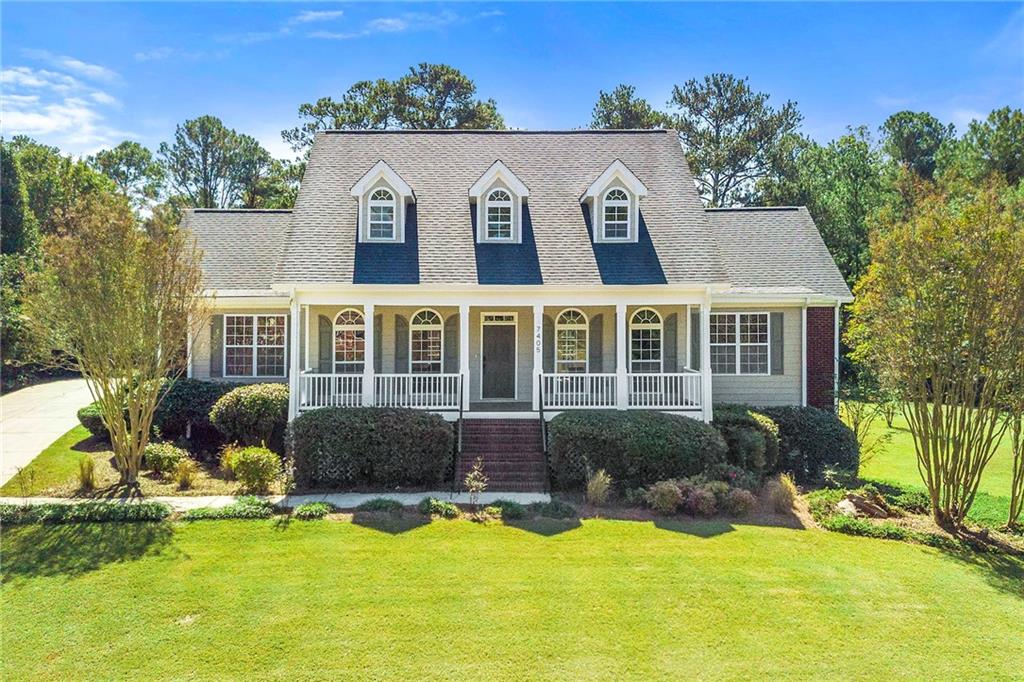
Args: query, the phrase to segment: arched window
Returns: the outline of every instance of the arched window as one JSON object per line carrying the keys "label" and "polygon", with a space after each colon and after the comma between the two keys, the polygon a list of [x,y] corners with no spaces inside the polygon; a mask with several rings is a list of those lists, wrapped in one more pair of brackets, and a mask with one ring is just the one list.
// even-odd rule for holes
{"label": "arched window", "polygon": [[584,373],[588,371],[588,324],[586,316],[580,311],[575,309],[567,309],[560,314],[556,320],[555,364],[557,373]]}
{"label": "arched window", "polygon": [[654,310],[649,308],[643,308],[634,312],[630,320],[630,373],[660,373],[662,369],[663,351],[662,347],[663,327],[661,316]]}
{"label": "arched window", "polygon": [[612,188],[605,193],[603,203],[603,239],[616,240],[628,239],[630,235],[629,220],[629,198],[625,191],[619,188]]}
{"label": "arched window", "polygon": [[486,217],[487,223],[486,236],[487,240],[512,240],[512,198],[509,192],[503,189],[495,189],[488,194],[486,206]]}
{"label": "arched window", "polygon": [[396,204],[394,196],[389,189],[380,188],[373,191],[369,200],[369,223],[368,238],[373,239],[389,240],[395,238],[395,226]]}
{"label": "arched window", "polygon": [[365,346],[365,326],[363,314],[356,309],[347,309],[340,312],[334,320],[334,361],[336,373],[361,373],[363,369]]}
{"label": "arched window", "polygon": [[410,368],[412,373],[432,373],[439,374],[442,370],[443,346],[443,322],[441,316],[433,310],[425,309],[417,312],[413,315],[410,326]]}

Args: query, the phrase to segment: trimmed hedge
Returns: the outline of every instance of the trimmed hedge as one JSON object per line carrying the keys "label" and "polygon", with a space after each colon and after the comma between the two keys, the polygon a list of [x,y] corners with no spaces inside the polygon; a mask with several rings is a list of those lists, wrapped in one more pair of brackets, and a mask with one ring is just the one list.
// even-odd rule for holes
{"label": "trimmed hedge", "polygon": [[205,507],[188,510],[181,518],[186,521],[236,519],[262,519],[271,518],[277,511],[273,503],[253,496],[242,496],[232,503],[226,506],[218,508]]}
{"label": "trimmed hedge", "polygon": [[190,442],[193,449],[213,452],[223,443],[223,435],[211,424],[209,416],[214,404],[223,396],[237,387],[229,383],[206,381],[187,378],[180,378],[169,384],[163,395],[154,414],[153,425],[163,438],[170,440],[178,440],[184,438],[187,431],[188,423],[192,423]]}
{"label": "trimmed hedge", "polygon": [[189,457],[188,452],[167,442],[154,442],[148,444],[144,450],[143,457],[143,462],[146,467],[155,473],[162,474],[170,473],[175,468],[179,462]]}
{"label": "trimmed hedge", "polygon": [[78,410],[77,417],[82,426],[86,428],[93,437],[103,440],[109,440],[109,432],[102,418],[102,412],[98,402],[94,402]]}
{"label": "trimmed hedge", "polygon": [[778,425],[769,417],[746,405],[728,404],[714,405],[714,418],[712,424],[722,435],[728,447],[728,463],[748,470],[760,475],[773,471],[779,459],[780,445]]}
{"label": "trimmed hedge", "polygon": [[171,513],[171,508],[167,504],[155,502],[122,503],[96,501],[77,503],[55,503],[27,506],[4,504],[0,506],[0,523],[7,524],[47,523],[53,524],[108,522],[152,522],[165,520]]}
{"label": "trimmed hedge", "polygon": [[800,484],[812,483],[820,479],[826,467],[855,472],[859,470],[859,447],[854,433],[833,412],[811,407],[788,406],[784,407],[760,408],[762,412],[775,421],[779,428],[780,446],[780,459],[776,469],[791,473]]}
{"label": "trimmed hedge", "polygon": [[585,485],[587,470],[604,469],[621,488],[629,488],[649,485],[661,480],[693,476],[725,461],[727,448],[725,442],[715,428],[688,417],[657,412],[596,410],[564,412],[553,419],[548,426],[550,459],[553,479],[557,486],[564,489],[578,489]]}
{"label": "trimmed hedge", "polygon": [[243,385],[233,389],[217,400],[209,414],[210,421],[228,441],[254,446],[263,445],[278,452],[282,452],[283,438],[288,418],[289,389],[287,385],[273,383]]}
{"label": "trimmed hedge", "polygon": [[303,413],[293,421],[289,439],[289,453],[294,465],[296,483],[302,487],[342,487],[356,485],[393,486],[434,484],[443,480],[452,456],[453,428],[438,415],[407,409],[371,408],[326,408]]}

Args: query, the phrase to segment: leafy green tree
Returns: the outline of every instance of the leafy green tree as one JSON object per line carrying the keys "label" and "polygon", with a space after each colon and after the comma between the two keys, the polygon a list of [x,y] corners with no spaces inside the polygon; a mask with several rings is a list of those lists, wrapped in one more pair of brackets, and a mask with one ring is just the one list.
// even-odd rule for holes
{"label": "leafy green tree", "polygon": [[953,178],[960,178],[977,183],[994,174],[1002,176],[1011,185],[1017,184],[1024,176],[1024,111],[1005,107],[991,112],[985,121],[972,121],[963,137],[958,140],[952,140],[942,146],[937,155],[937,174]]}
{"label": "leafy green tree", "polygon": [[149,149],[134,141],[123,141],[114,148],[101,151],[89,159],[91,165],[112,180],[122,194],[128,197],[136,208],[147,206],[158,197],[164,178],[164,168],[157,162]]}
{"label": "leafy green tree", "polygon": [[593,110],[590,127],[596,129],[651,129],[665,126],[669,123],[666,115],[653,109],[647,101],[635,96],[635,87],[621,83],[608,93],[601,90]]}
{"label": "leafy green tree", "polygon": [[313,103],[305,103],[299,106],[300,126],[282,132],[282,137],[299,153],[305,155],[318,132],[331,129],[389,129],[398,128],[421,129],[504,129],[504,122],[493,99],[481,100],[476,98],[476,84],[460,71],[448,65],[422,63],[395,81],[384,79],[360,81],[352,85],[339,101],[326,96]]}
{"label": "leafy green tree", "polygon": [[238,199],[239,191],[234,170],[236,135],[216,117],[205,115],[176,126],[173,144],[161,143],[158,154],[166,173],[170,187],[177,193],[186,198],[190,205],[197,208],[223,208],[233,205]]}
{"label": "leafy green tree", "polygon": [[17,158],[9,145],[0,140],[0,200],[2,207],[0,214],[0,325],[0,348],[3,352],[3,378],[8,379],[19,371],[13,366],[24,362],[27,356],[25,319],[22,310],[22,290],[25,276],[37,268],[39,259],[38,247],[39,237],[37,221],[29,206],[28,195]]}
{"label": "leafy green tree", "polygon": [[953,124],[945,125],[929,113],[923,112],[901,111],[889,117],[880,128],[882,136],[882,150],[895,162],[911,170],[921,177],[928,180],[933,178],[936,166],[936,155],[943,144],[954,138],[955,131]]}
{"label": "leafy green tree", "polygon": [[2,209],[0,216],[0,248],[3,254],[11,254],[29,252],[35,249],[39,240],[38,225],[34,214],[29,207],[29,198],[18,160],[10,146],[0,139],[0,202]]}
{"label": "leafy green tree", "polygon": [[757,181],[771,174],[778,149],[798,127],[802,119],[794,102],[787,101],[777,110],[768,105],[768,94],[751,91],[747,79],[740,79],[730,74],[717,73],[706,76],[701,82],[693,78],[680,86],[675,86],[668,106],[673,108],[672,123],[679,132],[686,151],[689,164],[705,202],[712,207],[727,206],[739,202]]}

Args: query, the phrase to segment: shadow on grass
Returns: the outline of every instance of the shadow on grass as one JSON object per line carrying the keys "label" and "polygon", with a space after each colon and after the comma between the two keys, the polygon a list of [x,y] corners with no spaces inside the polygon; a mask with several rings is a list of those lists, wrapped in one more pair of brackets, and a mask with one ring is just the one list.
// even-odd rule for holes
{"label": "shadow on grass", "polygon": [[77,523],[52,525],[36,524],[5,528],[3,536],[3,564],[0,574],[4,583],[19,578],[63,576],[74,577],[103,567],[108,564],[136,560],[143,557],[164,554],[170,549],[174,531],[169,523]]}
{"label": "shadow on grass", "polygon": [[1024,600],[1024,556],[1017,554],[1009,554],[992,551],[940,550],[940,554],[945,558],[965,564],[980,573],[991,586],[998,590]]}
{"label": "shadow on grass", "polygon": [[580,528],[582,524],[580,518],[574,517],[560,519],[545,517],[537,517],[532,519],[504,520],[503,524],[528,532],[548,537],[554,536]]}
{"label": "shadow on grass", "polygon": [[88,453],[92,453],[111,450],[111,444],[107,441],[93,436],[89,436],[72,445],[69,449],[76,452]]}
{"label": "shadow on grass", "polygon": [[737,530],[729,521],[717,519],[705,520],[696,520],[667,517],[657,518],[653,521],[655,527],[659,529],[704,538],[712,538]]}
{"label": "shadow on grass", "polygon": [[389,534],[396,535],[407,532],[431,523],[431,518],[420,514],[395,514],[387,512],[377,512],[357,511],[352,514],[352,524],[368,528]]}

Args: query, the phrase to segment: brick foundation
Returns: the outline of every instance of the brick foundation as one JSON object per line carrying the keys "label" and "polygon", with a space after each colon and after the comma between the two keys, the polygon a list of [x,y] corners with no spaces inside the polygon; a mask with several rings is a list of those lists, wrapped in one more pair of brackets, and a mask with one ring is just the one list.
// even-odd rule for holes
{"label": "brick foundation", "polygon": [[835,324],[834,319],[835,311],[834,307],[807,307],[807,397],[809,405],[830,410],[834,408],[834,380]]}

